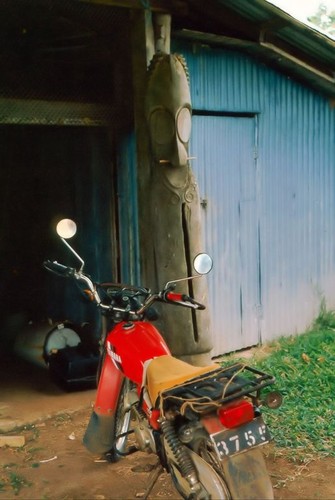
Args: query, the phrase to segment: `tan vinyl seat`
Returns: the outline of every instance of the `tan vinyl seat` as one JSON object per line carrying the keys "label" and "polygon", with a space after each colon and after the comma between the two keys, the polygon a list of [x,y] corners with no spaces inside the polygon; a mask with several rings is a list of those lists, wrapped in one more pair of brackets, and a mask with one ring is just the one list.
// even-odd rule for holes
{"label": "tan vinyl seat", "polygon": [[146,377],[147,387],[151,401],[154,405],[160,393],[175,386],[179,385],[186,381],[221,368],[219,364],[213,364],[203,367],[199,367],[193,366],[183,361],[169,355],[164,355],[151,360],[147,368]]}

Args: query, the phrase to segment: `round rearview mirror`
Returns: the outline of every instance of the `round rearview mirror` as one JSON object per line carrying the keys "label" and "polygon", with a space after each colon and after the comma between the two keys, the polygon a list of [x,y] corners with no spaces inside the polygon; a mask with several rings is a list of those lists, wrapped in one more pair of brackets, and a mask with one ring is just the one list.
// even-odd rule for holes
{"label": "round rearview mirror", "polygon": [[208,274],[211,270],[213,266],[213,261],[211,257],[208,254],[204,253],[199,253],[194,259],[193,265],[196,272],[201,275]]}
{"label": "round rearview mirror", "polygon": [[69,219],[63,219],[58,222],[58,223],[56,227],[57,234],[62,238],[66,239],[70,239],[71,238],[76,234],[77,228],[76,224],[73,220]]}

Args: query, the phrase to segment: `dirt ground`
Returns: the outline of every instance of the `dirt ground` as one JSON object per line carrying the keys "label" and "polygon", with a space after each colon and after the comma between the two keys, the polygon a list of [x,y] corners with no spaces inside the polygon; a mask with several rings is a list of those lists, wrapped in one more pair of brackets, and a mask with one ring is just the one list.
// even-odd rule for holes
{"label": "dirt ground", "polygon": [[[90,413],[90,408],[72,413],[60,413],[48,419],[26,427],[20,431],[9,433],[24,436],[26,443],[23,447],[17,448],[6,447],[0,449],[0,499],[61,499],[65,500],[76,499],[127,499],[143,497],[155,471],[155,456],[137,453],[126,458],[115,464],[109,464],[88,453],[81,443],[82,436]],[[270,473],[275,490],[275,499],[335,499],[335,460],[329,458],[320,460],[316,458],[305,464],[291,463],[271,445],[265,452]],[[178,497],[167,474],[161,473],[148,498],[173,499]]]}
{"label": "dirt ground", "polygon": [[[6,358],[0,363],[0,436],[24,436],[26,445],[19,447],[0,447],[0,499],[73,500],[87,499],[98,500],[144,498],[156,470],[155,456],[137,452],[115,464],[109,464],[90,454],[82,444],[82,438],[91,410],[90,406],[94,399],[95,390],[71,393],[64,393],[49,380],[47,371]],[[305,464],[288,461],[289,454],[281,452],[271,444],[264,451],[277,499],[314,499],[335,500],[335,459],[311,457]],[[156,481],[148,499],[172,499],[179,498],[167,474],[162,473]],[[13,423],[12,428],[7,425]]]}

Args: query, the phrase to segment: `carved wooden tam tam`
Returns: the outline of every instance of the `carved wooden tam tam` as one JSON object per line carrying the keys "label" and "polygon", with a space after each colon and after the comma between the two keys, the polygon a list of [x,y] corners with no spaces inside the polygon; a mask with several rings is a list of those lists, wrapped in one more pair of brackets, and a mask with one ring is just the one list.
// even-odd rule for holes
{"label": "carved wooden tam tam", "polygon": [[[151,62],[148,72],[146,103],[146,115],[150,137],[152,159],[149,192],[153,250],[152,268],[155,274],[155,286],[159,288],[171,279],[189,276],[193,271],[191,263],[196,255],[203,250],[200,207],[198,187],[189,162],[189,143],[191,131],[191,102],[188,71],[184,58],[178,54],[156,53]],[[209,333],[209,318],[207,309],[198,315],[185,308],[180,308],[172,314],[168,308],[160,308],[159,327],[163,333],[174,355],[181,357],[197,356],[197,364],[211,349],[211,341]],[[178,291],[195,297],[202,303],[207,303],[207,287],[206,280],[194,280],[179,283]]]}

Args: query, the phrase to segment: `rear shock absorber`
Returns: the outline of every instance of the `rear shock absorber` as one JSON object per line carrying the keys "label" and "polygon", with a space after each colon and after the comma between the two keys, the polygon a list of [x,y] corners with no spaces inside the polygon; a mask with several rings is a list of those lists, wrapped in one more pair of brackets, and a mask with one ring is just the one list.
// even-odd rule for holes
{"label": "rear shock absorber", "polygon": [[161,428],[164,436],[166,440],[167,444],[177,463],[179,467],[183,477],[187,480],[192,490],[196,491],[203,488],[199,482],[198,475],[196,469],[191,458],[188,453],[186,448],[180,442],[175,429],[173,422],[165,419],[161,423]]}

